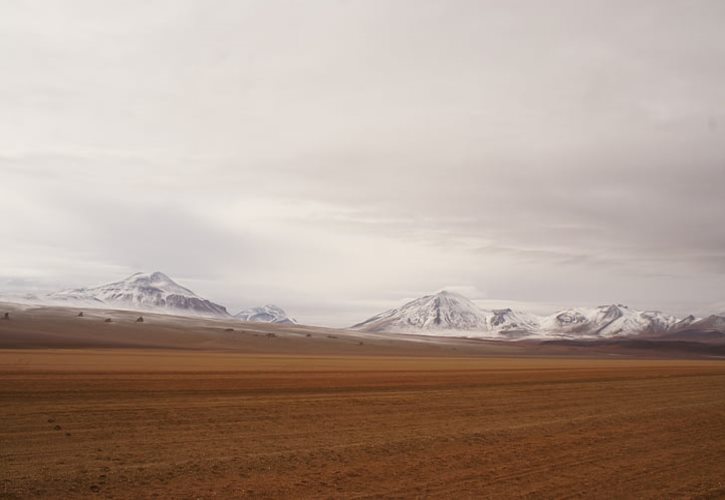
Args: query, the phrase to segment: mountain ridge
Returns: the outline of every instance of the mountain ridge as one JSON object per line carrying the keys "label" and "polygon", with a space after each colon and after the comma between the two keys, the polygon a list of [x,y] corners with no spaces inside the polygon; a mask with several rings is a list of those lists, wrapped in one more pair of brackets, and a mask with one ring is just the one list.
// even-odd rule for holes
{"label": "mountain ridge", "polygon": [[[622,304],[608,304],[591,308],[581,307],[567,309],[548,315],[536,315],[508,308],[488,310],[480,308],[471,300],[459,294],[444,290],[432,295],[427,295],[407,302],[401,307],[385,311],[350,327],[356,330],[381,333],[390,332],[448,336],[456,335],[460,336],[512,340],[528,338],[537,339],[603,339],[646,335],[653,336],[679,331],[686,328],[700,329],[706,326],[718,331],[725,331],[725,318],[715,315],[699,320],[690,315],[681,319],[655,311],[639,311]],[[449,320],[430,322],[415,320],[421,318],[456,318],[462,316],[477,318],[472,322]],[[446,302],[445,312],[435,308],[441,303],[442,297],[455,300]]]}
{"label": "mountain ridge", "polygon": [[[707,338],[719,338],[725,335],[725,314],[712,314],[701,319],[691,315],[680,318],[657,311],[639,311],[622,304],[607,304],[594,307],[575,307],[561,310],[547,315],[535,314],[510,308],[484,309],[462,294],[446,290],[407,301],[400,307],[384,311],[350,327],[354,330],[377,333],[402,333],[441,336],[456,336],[496,340],[551,339],[573,339],[590,340],[639,336],[650,338],[678,338],[698,335]],[[110,308],[180,315],[231,318],[247,321],[283,324],[298,324],[284,310],[273,304],[245,309],[232,316],[225,307],[200,296],[191,290],[177,283],[164,273],[156,271],[150,273],[136,272],[122,280],[95,286],[70,289],[44,294],[27,294],[19,298],[18,303],[97,308]]]}

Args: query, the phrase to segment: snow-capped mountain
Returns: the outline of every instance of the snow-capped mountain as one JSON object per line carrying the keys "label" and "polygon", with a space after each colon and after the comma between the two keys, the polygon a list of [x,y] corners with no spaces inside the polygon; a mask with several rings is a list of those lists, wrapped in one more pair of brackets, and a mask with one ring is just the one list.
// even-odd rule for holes
{"label": "snow-capped mountain", "polygon": [[243,321],[259,322],[283,324],[296,324],[296,321],[288,316],[285,311],[276,305],[269,304],[264,306],[247,309],[240,312],[233,316]]}
{"label": "snow-capped mountain", "polygon": [[678,323],[677,326],[678,330],[687,330],[710,331],[716,331],[725,333],[725,314],[714,314],[698,320],[694,319],[688,323],[684,324]]}
{"label": "snow-capped mountain", "polygon": [[536,338],[605,338],[643,334],[656,334],[670,331],[679,324],[677,318],[654,311],[637,311],[620,304],[600,306],[593,308],[580,308],[565,310],[544,317],[510,309],[484,310],[462,295],[444,291],[411,301],[399,308],[386,311],[352,327],[356,329],[375,332],[392,332],[505,339]]}
{"label": "snow-capped mountain", "polygon": [[190,290],[179,285],[166,275],[160,272],[151,273],[136,273],[123,280],[99,286],[66,290],[49,294],[46,298],[55,303],[61,302],[70,305],[94,306],[167,313],[172,314],[223,317],[229,316],[225,307],[198,296]]}
{"label": "snow-capped mountain", "polygon": [[539,320],[537,316],[527,313],[506,308],[507,309],[497,309],[489,311],[485,311],[487,327],[488,331],[503,337],[509,337],[513,338],[530,336],[538,330]]}
{"label": "snow-capped mountain", "polygon": [[444,290],[435,294],[422,297],[411,301],[399,308],[386,311],[352,327],[356,329],[373,332],[390,332],[413,333],[436,335],[512,339],[531,336],[538,330],[538,318],[530,314],[510,309],[482,310],[474,302],[462,295]]}
{"label": "snow-capped mountain", "polygon": [[671,328],[674,330],[682,329],[687,327],[697,321],[696,317],[692,315],[690,315],[678,320]]}
{"label": "snow-capped mountain", "polygon": [[[362,331],[400,333],[507,340],[528,339],[608,339],[641,335],[650,338],[670,339],[725,338],[725,314],[716,314],[700,319],[691,315],[680,319],[655,311],[638,311],[621,304],[606,305],[588,308],[580,307],[563,310],[546,316],[540,316],[508,308],[485,310],[463,295],[446,290],[412,300],[398,308],[386,311],[351,327]],[[160,272],[148,273],[136,273],[121,281],[98,286],[66,290],[49,294],[26,294],[18,296],[0,296],[0,300],[16,303],[123,309],[156,312],[179,315],[231,318],[226,308],[197,295]],[[297,324],[280,307],[271,304],[241,311],[234,316],[238,320],[282,324]]]}
{"label": "snow-capped mountain", "polygon": [[665,315],[657,311],[637,311],[621,304],[615,304],[589,308],[578,308],[566,310],[541,318],[539,325],[539,331],[550,335],[571,336],[579,337],[584,336],[608,337],[625,336],[643,333],[655,333],[667,331],[677,323],[677,319],[672,316]]}
{"label": "snow-capped mountain", "polygon": [[487,331],[487,318],[483,311],[466,297],[456,293],[446,291],[442,291],[436,294],[424,296],[409,302],[399,308],[386,311],[352,327],[353,328],[372,332],[397,331],[415,332],[420,331]]}

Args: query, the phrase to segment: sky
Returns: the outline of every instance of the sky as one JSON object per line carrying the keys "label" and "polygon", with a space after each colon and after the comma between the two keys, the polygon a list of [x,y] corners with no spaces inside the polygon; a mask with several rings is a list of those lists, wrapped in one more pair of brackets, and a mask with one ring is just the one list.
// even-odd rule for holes
{"label": "sky", "polygon": [[136,271],[162,271],[203,296],[235,310],[272,302],[305,323],[346,326],[415,297],[443,289],[459,291],[482,304],[510,305],[542,313],[561,307],[620,303],[677,314],[725,312],[725,3],[720,0],[548,0],[515,0],[159,1],[33,0],[0,4],[0,293],[22,293],[98,284],[120,279]]}

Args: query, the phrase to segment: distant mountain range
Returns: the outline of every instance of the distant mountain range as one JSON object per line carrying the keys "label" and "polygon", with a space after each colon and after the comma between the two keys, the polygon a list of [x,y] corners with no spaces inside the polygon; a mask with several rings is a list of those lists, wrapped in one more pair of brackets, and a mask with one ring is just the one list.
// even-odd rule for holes
{"label": "distant mountain range", "polygon": [[544,316],[508,309],[483,310],[471,300],[457,293],[442,291],[436,294],[425,296],[411,301],[398,308],[386,311],[352,327],[358,330],[372,332],[390,332],[445,336],[459,336],[511,340],[528,338],[551,339],[602,339],[633,336],[671,336],[688,332],[711,332],[725,335],[725,317],[714,315],[698,320],[692,316],[681,319],[655,311],[638,311],[621,304],[606,305],[590,308],[572,308]]}
{"label": "distant mountain range", "polygon": [[62,305],[71,307],[110,308],[171,314],[185,316],[195,316],[225,318],[237,318],[244,321],[284,323],[295,324],[294,320],[290,319],[282,309],[274,305],[268,305],[243,311],[234,316],[230,315],[225,306],[215,303],[196,294],[191,290],[180,285],[162,272],[142,273],[138,272],[120,281],[97,286],[64,290],[43,295],[28,294],[19,299],[25,302],[53,305]]}
{"label": "distant mountain range", "polygon": [[[640,336],[651,338],[725,340],[725,314],[698,319],[693,316],[678,318],[655,311],[638,311],[621,304],[615,304],[589,308],[573,308],[542,316],[508,308],[487,310],[480,308],[471,300],[457,293],[443,291],[415,299],[398,308],[383,312],[350,328],[362,331],[496,339],[501,340],[536,339],[564,340],[568,339],[587,340]],[[282,308],[272,304],[246,309],[232,316],[224,306],[213,302],[180,285],[162,272],[136,273],[123,280],[98,286],[65,290],[43,295],[29,295],[19,298],[6,298],[29,303],[78,307],[112,308],[190,316],[199,316],[282,324],[297,324]]]}

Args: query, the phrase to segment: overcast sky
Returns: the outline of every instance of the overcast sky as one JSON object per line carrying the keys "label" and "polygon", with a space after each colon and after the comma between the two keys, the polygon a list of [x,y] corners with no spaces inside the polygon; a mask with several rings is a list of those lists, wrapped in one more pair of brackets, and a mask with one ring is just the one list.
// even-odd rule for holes
{"label": "overcast sky", "polygon": [[0,292],[21,292],[97,284],[122,278],[133,272],[159,270],[232,311],[273,301],[303,322],[346,326],[416,296],[450,287],[484,302],[539,309],[618,302],[680,314],[725,310],[725,4],[722,0],[476,1],[114,1],[3,1],[0,16]]}

